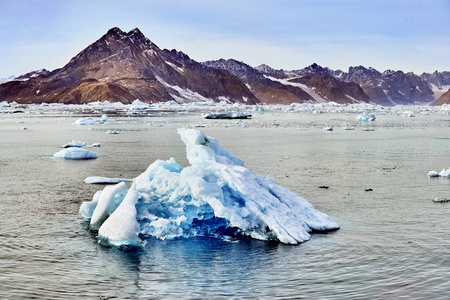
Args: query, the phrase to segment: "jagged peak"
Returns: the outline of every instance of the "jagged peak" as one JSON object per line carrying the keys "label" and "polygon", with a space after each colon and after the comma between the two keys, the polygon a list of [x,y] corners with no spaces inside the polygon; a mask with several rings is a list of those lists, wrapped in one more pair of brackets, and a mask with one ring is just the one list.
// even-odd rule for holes
{"label": "jagged peak", "polygon": [[136,27],[136,28],[133,29],[128,32],[127,34],[129,37],[133,37],[142,39],[146,39],[145,35],[139,30],[140,29]]}
{"label": "jagged peak", "polygon": [[106,36],[111,35],[125,35],[126,33],[119,28],[118,27],[114,27],[110,29],[109,29],[107,33],[106,32]]}

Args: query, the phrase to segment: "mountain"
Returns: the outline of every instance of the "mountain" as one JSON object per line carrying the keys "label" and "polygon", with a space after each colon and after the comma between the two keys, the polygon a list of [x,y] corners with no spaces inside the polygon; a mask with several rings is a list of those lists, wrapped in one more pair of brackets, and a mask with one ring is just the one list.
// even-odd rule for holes
{"label": "mountain", "polygon": [[[225,70],[235,75],[245,82],[253,93],[262,103],[269,104],[281,104],[302,103],[308,101],[314,101],[313,97],[299,87],[291,85],[287,85],[272,79],[267,78],[261,71],[246,64],[232,59],[225,60],[221,58],[220,60],[203,62],[204,66],[212,67]],[[267,66],[266,69],[270,71],[274,70]],[[279,72],[278,75],[282,75],[284,73]]]}
{"label": "mountain", "polygon": [[291,79],[289,81],[303,84],[314,89],[314,91],[327,100],[343,104],[350,103],[367,102],[371,101],[369,97],[357,83],[351,82],[344,82],[331,75],[326,71],[323,71],[318,73],[313,73],[300,77]]}
{"label": "mountain", "polygon": [[370,98],[368,96],[358,84],[350,82],[345,82],[339,79],[342,71],[333,71],[329,68],[325,68],[315,63],[305,68],[291,71],[275,70],[265,65],[257,67],[260,72],[267,76],[273,77],[286,85],[292,85],[303,89],[313,96],[316,101],[323,102],[327,102],[331,101],[344,104],[349,103],[370,102]]}
{"label": "mountain", "polygon": [[436,106],[444,104],[450,104],[450,87],[444,94],[430,104]]}
{"label": "mountain", "polygon": [[413,73],[405,73],[401,71],[396,71],[388,70],[381,73],[373,68],[366,68],[362,66],[358,66],[354,67],[350,67],[348,73],[343,73],[341,76],[342,80],[349,82],[357,82],[369,96],[372,101],[382,105],[408,104],[421,103],[427,103],[433,101],[433,92],[427,82]]}
{"label": "mountain", "polygon": [[432,73],[423,73],[419,76],[427,82],[428,82],[434,94],[434,98],[437,99],[441,97],[450,87],[450,72],[444,71],[446,72],[440,72],[436,71]]}
{"label": "mountain", "polygon": [[189,58],[186,54],[173,50],[162,50],[147,38],[136,28],[127,33],[117,28],[112,28],[105,35],[82,51],[61,68],[49,73],[31,77],[27,80],[18,80],[10,81],[0,85],[0,99],[22,103],[56,102],[77,104],[98,101],[104,101],[129,103],[136,99],[150,103],[174,100],[178,102],[201,101],[224,101],[256,104],[260,102],[240,79],[226,71],[205,66]]}

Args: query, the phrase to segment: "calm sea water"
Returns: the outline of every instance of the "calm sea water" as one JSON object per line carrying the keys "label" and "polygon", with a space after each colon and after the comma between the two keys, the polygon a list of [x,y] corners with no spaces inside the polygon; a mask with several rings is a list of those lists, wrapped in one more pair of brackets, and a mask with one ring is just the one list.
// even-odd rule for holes
{"label": "calm sea water", "polygon": [[[197,116],[177,116],[111,119],[106,125],[76,126],[70,124],[77,118],[68,116],[0,115],[0,122],[0,269],[0,295],[2,299],[28,299],[32,298],[61,299],[258,299],[450,299],[450,203],[432,203],[434,197],[450,197],[450,181],[446,179],[431,179],[426,176],[428,171],[450,167],[450,139],[436,139],[440,137],[450,137],[450,116],[419,116],[412,118],[380,115],[375,123],[375,131],[363,131],[352,114],[311,115],[307,114],[266,114],[256,115],[252,120],[230,121],[206,121]],[[218,139],[223,146],[241,157],[249,169],[262,176],[269,174],[281,185],[304,197],[341,225],[341,230],[327,234],[315,234],[310,241],[294,246],[252,240],[230,241],[208,238],[197,238],[163,241],[150,239],[142,253],[126,253],[99,245],[78,212],[81,202],[90,200],[95,192],[104,186],[83,184],[86,176],[124,177],[133,178],[141,173],[155,160],[173,157],[183,165],[187,165],[184,146],[176,133],[176,128],[193,124],[216,125],[199,129]],[[104,157],[87,161],[73,161],[48,158],[73,139],[91,143],[100,142],[102,147],[92,149]],[[343,131],[338,126],[357,125],[354,131]],[[122,130],[119,135],[106,135],[108,129]],[[334,132],[323,132],[324,126],[335,126]],[[296,130],[299,126],[309,130]]]}

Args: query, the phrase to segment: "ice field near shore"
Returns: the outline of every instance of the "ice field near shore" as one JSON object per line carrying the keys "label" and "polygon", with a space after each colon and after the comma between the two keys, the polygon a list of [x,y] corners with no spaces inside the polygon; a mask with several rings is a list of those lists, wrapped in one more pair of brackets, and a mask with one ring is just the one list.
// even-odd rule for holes
{"label": "ice field near shore", "polygon": [[[448,280],[450,273],[448,256],[450,227],[449,176],[429,177],[429,171],[449,170],[450,162],[450,106],[407,106],[385,107],[368,105],[306,104],[255,106],[204,103],[179,105],[174,103],[125,105],[114,103],[96,103],[89,105],[20,105],[2,102],[0,106],[0,178],[4,187],[0,192],[0,209],[6,217],[0,220],[2,277],[0,290],[6,298],[13,285],[15,298],[97,298],[101,297],[132,298],[182,298],[186,295],[201,298],[210,295],[232,295],[237,298],[303,297],[317,299],[384,298],[449,299]],[[309,241],[294,245],[250,239],[232,239],[195,236],[189,238],[161,239],[149,237],[141,252],[129,253],[97,244],[97,231],[90,231],[90,224],[78,213],[82,203],[91,201],[99,190],[126,195],[132,186],[131,180],[146,172],[150,164],[160,159],[162,164],[171,165],[171,156],[184,171],[192,166],[186,155],[186,146],[177,133],[178,128],[195,129],[217,140],[222,146],[245,162],[245,168],[265,180],[272,177],[276,184],[303,198],[339,225],[341,229],[324,234],[312,232]],[[97,144],[102,147],[85,148],[98,154],[98,159],[59,159],[51,157],[70,141],[82,141],[88,145]],[[206,113],[250,112],[249,119],[203,119]],[[73,122],[86,118],[103,121],[81,126]],[[358,116],[365,112],[376,117],[374,121],[359,121]],[[94,213],[94,206],[86,208],[87,215]],[[98,220],[106,218],[98,211]],[[121,134],[105,134],[110,130]]]}

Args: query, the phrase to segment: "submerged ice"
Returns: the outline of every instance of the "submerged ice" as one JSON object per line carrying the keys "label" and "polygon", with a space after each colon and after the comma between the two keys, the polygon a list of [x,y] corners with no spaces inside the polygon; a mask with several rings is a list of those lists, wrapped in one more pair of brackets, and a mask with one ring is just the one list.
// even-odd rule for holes
{"label": "submerged ice", "polygon": [[145,172],[135,178],[129,190],[123,182],[113,186],[108,186],[102,191],[96,193],[92,201],[83,203],[80,209],[82,216],[90,220],[91,229],[98,230],[98,238],[105,243],[121,247],[141,247],[145,237],[153,237],[165,239],[203,235],[215,236],[220,235],[247,236],[261,240],[275,240],[288,244],[295,244],[308,240],[312,231],[324,231],[335,230],[340,227],[328,216],[318,211],[305,199],[276,184],[273,178],[263,178],[255,174],[245,167],[241,159],[221,146],[218,141],[197,130],[191,129],[179,129],[178,132],[186,146],[187,156],[190,166],[184,168],[172,158],[166,161],[158,160],[149,166]]}

